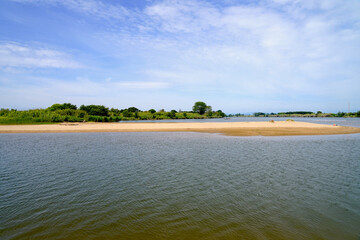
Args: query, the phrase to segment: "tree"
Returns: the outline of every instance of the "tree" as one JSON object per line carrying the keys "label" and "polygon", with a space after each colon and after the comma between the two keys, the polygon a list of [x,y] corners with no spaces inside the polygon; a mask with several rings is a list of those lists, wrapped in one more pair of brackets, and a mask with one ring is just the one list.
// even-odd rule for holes
{"label": "tree", "polygon": [[337,117],[343,117],[347,114],[344,112],[338,112],[337,115]]}
{"label": "tree", "polygon": [[[256,117],[263,116],[267,115],[265,113],[261,112],[255,112],[254,115]],[[279,114],[280,114],[280,113],[279,112]]]}
{"label": "tree", "polygon": [[135,107],[129,107],[128,110],[129,112],[133,112],[133,113],[141,111]]}
{"label": "tree", "polygon": [[177,111],[175,110],[171,110],[168,114],[167,112],[167,116],[173,119],[177,117],[176,116]]}
{"label": "tree", "polygon": [[153,114],[157,111],[155,109],[152,109],[148,110],[151,114]]}
{"label": "tree", "polygon": [[130,113],[127,109],[122,112],[123,117],[132,117],[132,113],[131,112]]}
{"label": "tree", "polygon": [[227,115],[221,111],[223,110],[218,110],[217,113],[220,117],[224,117]]}
{"label": "tree", "polygon": [[102,105],[81,105],[80,108],[80,110],[82,110],[86,111],[89,115],[102,116],[109,116],[109,109]]}
{"label": "tree", "polygon": [[199,101],[195,103],[193,107],[193,111],[199,113],[201,115],[202,115],[206,112],[208,105],[207,107],[206,103]]}
{"label": "tree", "polygon": [[111,108],[110,111],[112,114],[117,115],[119,116],[121,112],[121,110],[115,108]]}
{"label": "tree", "polygon": [[62,104],[54,104],[50,107],[48,109],[52,111],[58,110],[71,109],[76,110],[77,108],[77,106],[70,103],[64,103]]}

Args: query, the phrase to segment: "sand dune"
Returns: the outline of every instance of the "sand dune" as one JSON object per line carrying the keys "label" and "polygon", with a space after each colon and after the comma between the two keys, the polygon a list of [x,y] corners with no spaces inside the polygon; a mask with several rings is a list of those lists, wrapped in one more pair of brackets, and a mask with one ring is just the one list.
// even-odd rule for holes
{"label": "sand dune", "polygon": [[132,123],[127,123],[123,122],[119,123],[67,123],[43,125],[0,125],[0,133],[54,133],[77,132],[195,132],[218,133],[233,136],[256,136],[260,135],[265,136],[305,135],[318,135],[341,134],[360,133],[360,128],[326,125],[302,122],[282,121],[278,121],[276,122],[215,122],[197,123],[177,122],[171,123],[167,122],[161,123],[146,123],[142,122]]}

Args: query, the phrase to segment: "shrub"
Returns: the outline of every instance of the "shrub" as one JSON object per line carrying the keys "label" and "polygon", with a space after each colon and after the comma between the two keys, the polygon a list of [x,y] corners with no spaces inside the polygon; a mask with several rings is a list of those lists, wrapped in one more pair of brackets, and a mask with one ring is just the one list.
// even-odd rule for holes
{"label": "shrub", "polygon": [[109,116],[109,109],[102,105],[90,105],[84,106],[86,105],[81,105],[80,108],[80,110],[82,110],[86,111],[89,115],[100,116]]}
{"label": "shrub", "polygon": [[62,104],[54,104],[50,107],[48,109],[52,111],[58,110],[71,109],[76,110],[77,108],[77,106],[70,103],[64,103]]}

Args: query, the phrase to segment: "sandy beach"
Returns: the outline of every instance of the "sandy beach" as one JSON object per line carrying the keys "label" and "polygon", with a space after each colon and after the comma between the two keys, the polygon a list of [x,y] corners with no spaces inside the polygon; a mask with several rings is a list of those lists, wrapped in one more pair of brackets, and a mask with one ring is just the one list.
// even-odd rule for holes
{"label": "sandy beach", "polygon": [[183,123],[179,122],[173,123],[166,122],[162,123],[123,123],[67,123],[43,125],[0,125],[0,133],[55,133],[78,132],[193,132],[218,133],[230,136],[278,136],[301,135],[323,135],[360,133],[360,128],[326,125],[302,122],[282,121],[275,122],[225,122],[188,123]]}

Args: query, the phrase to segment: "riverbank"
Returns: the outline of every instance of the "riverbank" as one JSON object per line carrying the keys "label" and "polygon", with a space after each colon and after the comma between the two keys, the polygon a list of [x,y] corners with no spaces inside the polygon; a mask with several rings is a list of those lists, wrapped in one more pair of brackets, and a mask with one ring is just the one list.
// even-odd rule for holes
{"label": "riverbank", "polygon": [[344,134],[360,133],[360,128],[326,125],[303,122],[281,121],[277,121],[273,122],[216,122],[194,123],[177,122],[175,123],[92,123],[66,123],[46,125],[0,125],[0,133],[56,133],[79,132],[193,132],[218,133],[230,136],[279,136],[302,135],[321,135]]}

